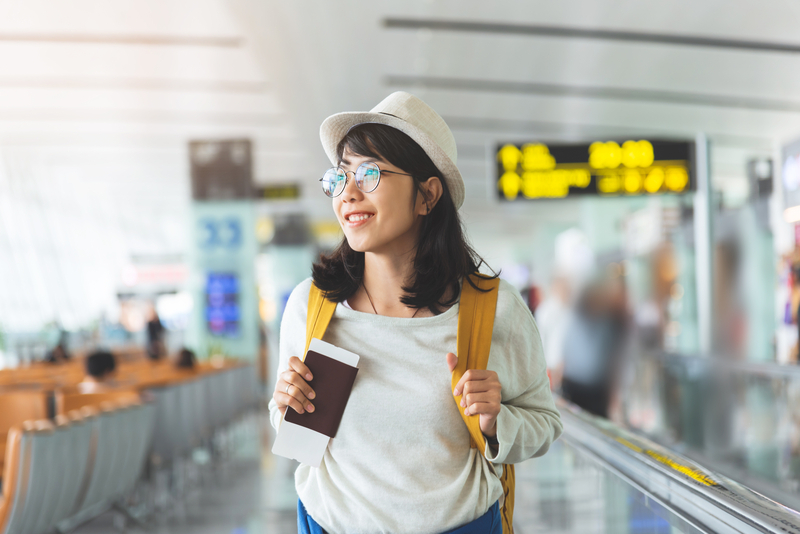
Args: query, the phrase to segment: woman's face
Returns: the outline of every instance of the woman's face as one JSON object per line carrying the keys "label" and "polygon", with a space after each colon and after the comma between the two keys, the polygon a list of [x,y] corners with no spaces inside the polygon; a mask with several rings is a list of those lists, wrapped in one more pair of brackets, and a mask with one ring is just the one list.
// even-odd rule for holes
{"label": "woman's face", "polygon": [[[346,148],[340,167],[348,173],[348,180],[344,191],[332,200],[335,213],[351,248],[359,252],[385,253],[398,255],[407,253],[415,248],[422,216],[428,212],[421,194],[415,195],[416,188],[412,177],[404,174],[393,174],[407,172],[381,159],[357,155]],[[364,193],[357,187],[353,174],[349,171],[355,171],[363,162],[375,162],[382,171],[394,171],[382,173],[378,187],[370,193]]]}

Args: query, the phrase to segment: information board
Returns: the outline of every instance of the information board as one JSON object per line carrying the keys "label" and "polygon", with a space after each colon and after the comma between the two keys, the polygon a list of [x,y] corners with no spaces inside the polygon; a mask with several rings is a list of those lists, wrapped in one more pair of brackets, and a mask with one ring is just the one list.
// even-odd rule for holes
{"label": "information board", "polygon": [[239,281],[235,273],[209,272],[206,279],[206,318],[208,330],[214,336],[237,337],[240,332],[240,318],[241,312],[239,302]]}
{"label": "information board", "polygon": [[642,140],[606,141],[578,144],[510,143],[498,145],[496,152],[497,172],[495,179],[499,198],[504,201],[531,199],[563,198],[581,195],[616,196],[679,194],[695,189],[693,168],[694,142]]}
{"label": "information board", "polygon": [[207,141],[193,141],[189,143],[192,198],[199,201],[249,199],[252,193],[252,142],[246,138],[237,140]]}

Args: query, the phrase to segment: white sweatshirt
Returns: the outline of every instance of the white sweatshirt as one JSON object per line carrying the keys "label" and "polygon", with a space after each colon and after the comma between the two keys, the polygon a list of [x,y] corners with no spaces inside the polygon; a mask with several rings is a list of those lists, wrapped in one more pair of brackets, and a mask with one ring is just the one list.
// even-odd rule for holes
{"label": "white sweatshirt", "polygon": [[[453,397],[446,353],[456,351],[458,304],[438,316],[418,318],[394,318],[355,311],[338,305],[323,340],[360,355],[359,371],[336,437],[330,442],[319,469],[300,464],[295,475],[296,489],[309,514],[330,534],[385,533],[439,533],[461,526],[483,515],[503,494],[498,477],[504,463],[515,463],[544,454],[563,428],[551,395],[540,338],[534,319],[514,287],[501,281],[488,368],[497,372],[502,388],[502,408],[497,420],[498,453],[486,450],[488,461],[475,449],[471,449],[469,434]],[[302,357],[305,346],[307,307],[311,278],[296,286],[288,301],[281,326],[279,373],[287,369],[290,356]],[[277,428],[281,415],[274,400],[270,401],[271,423]]]}

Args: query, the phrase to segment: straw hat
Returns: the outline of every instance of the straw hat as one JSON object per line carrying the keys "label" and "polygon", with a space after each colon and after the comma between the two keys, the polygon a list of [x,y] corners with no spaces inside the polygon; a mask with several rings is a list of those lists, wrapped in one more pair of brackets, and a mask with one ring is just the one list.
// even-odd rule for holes
{"label": "straw hat", "polygon": [[370,123],[384,124],[402,131],[420,145],[443,175],[456,208],[460,208],[464,199],[464,184],[463,179],[456,165],[457,159],[457,149],[453,134],[443,119],[433,109],[420,99],[406,92],[398,91],[388,96],[369,112],[343,112],[328,117],[320,126],[320,136],[325,152],[333,165],[338,165],[337,146],[351,128],[359,124]]}

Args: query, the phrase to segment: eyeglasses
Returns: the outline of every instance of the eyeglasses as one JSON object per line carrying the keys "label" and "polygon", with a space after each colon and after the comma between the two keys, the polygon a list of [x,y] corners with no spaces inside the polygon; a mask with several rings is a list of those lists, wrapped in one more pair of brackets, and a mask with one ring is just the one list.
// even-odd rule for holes
{"label": "eyeglasses", "polygon": [[356,186],[364,193],[369,193],[375,190],[379,184],[382,173],[386,173],[410,176],[410,174],[385,170],[381,170],[375,162],[364,162],[354,171],[345,171],[339,167],[329,168],[320,180],[322,184],[323,191],[327,196],[332,198],[341,194],[344,190],[350,173],[354,174]]}

